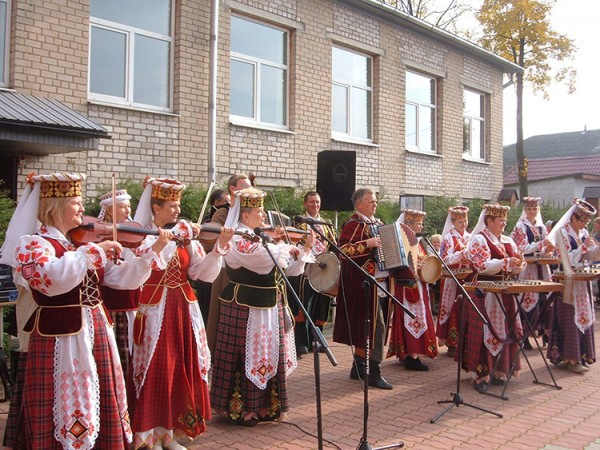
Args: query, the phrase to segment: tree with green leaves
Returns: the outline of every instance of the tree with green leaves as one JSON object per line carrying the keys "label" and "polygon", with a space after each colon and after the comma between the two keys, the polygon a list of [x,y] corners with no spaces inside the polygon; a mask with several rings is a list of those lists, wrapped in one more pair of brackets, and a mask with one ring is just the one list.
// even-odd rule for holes
{"label": "tree with green leaves", "polygon": [[530,83],[534,92],[540,92],[547,98],[547,87],[553,82],[566,83],[570,93],[574,92],[576,71],[565,63],[573,58],[576,48],[573,41],[566,36],[555,32],[550,25],[550,14],[556,0],[484,0],[475,17],[482,24],[482,37],[479,44],[493,53],[519,65],[524,70],[513,75],[516,88],[517,109],[516,120],[516,152],[518,168],[520,199],[528,195],[527,178],[527,162],[524,151],[523,132],[523,94],[524,82]]}

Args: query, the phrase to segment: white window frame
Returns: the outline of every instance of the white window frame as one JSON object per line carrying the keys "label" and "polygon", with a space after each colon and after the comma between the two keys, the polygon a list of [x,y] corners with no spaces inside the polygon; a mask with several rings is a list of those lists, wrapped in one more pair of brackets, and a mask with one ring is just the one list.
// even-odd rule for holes
{"label": "white window frame", "polygon": [[[486,119],[487,95],[483,93],[470,88],[464,87],[463,90],[463,97],[468,92],[479,96],[484,101],[481,107],[483,116],[476,116],[467,114],[463,105],[463,127],[466,121],[469,125],[468,128],[471,137],[474,133],[473,126],[473,122],[479,122],[481,127],[480,148],[474,150],[472,147],[473,139],[469,139],[471,146],[471,148],[466,148],[465,135],[466,129],[463,130],[463,157],[469,160],[482,162],[487,160],[487,149],[485,140],[486,132]],[[481,155],[483,152],[483,158]]]}
{"label": "white window frame", "polygon": [[[173,0],[171,0],[171,5],[170,9],[171,13],[170,24],[171,36],[158,33],[90,16],[89,41],[88,84],[88,100],[147,110],[165,112],[171,112],[173,108],[174,48],[173,42],[174,28],[175,23],[174,18],[174,5]],[[132,63],[135,59],[135,38],[136,34],[142,36],[167,42],[169,43],[169,84],[168,88],[169,98],[169,103],[167,107],[142,103],[137,103],[133,100],[134,90],[134,72],[132,69]],[[93,28],[105,29],[114,32],[121,33],[126,35],[125,92],[125,97],[119,97],[96,93],[91,92],[91,37]]]}
{"label": "white window frame", "polygon": [[9,74],[10,52],[11,21],[12,9],[12,0],[0,0],[0,3],[4,3],[6,6],[6,23],[2,24],[4,31],[5,46],[4,51],[4,62],[2,77],[0,81],[0,87],[6,88],[9,87]]}
{"label": "white window frame", "polygon": [[[408,105],[414,106],[416,109],[416,138],[417,144],[413,145],[409,144],[406,138],[406,133],[408,132],[405,121],[405,136],[406,148],[410,151],[431,154],[438,154],[437,150],[438,132],[437,120],[438,116],[438,77],[433,75],[414,70],[406,69],[405,74],[410,73],[433,81],[434,85],[433,96],[434,96],[433,103],[423,103],[409,99],[408,78],[406,76],[405,95],[405,112]],[[431,125],[432,129],[432,148],[423,148],[420,142],[420,135],[419,131],[420,127],[420,110],[423,108],[432,109],[434,112]]]}
{"label": "white window frame", "polygon": [[[237,61],[249,64],[253,66],[253,73],[254,79],[253,94],[254,98],[253,107],[253,118],[232,114],[230,114],[230,122],[255,127],[280,130],[289,130],[289,111],[290,89],[290,51],[291,31],[288,29],[269,22],[262,21],[242,15],[236,14],[234,16],[240,19],[253,22],[256,24],[281,31],[286,34],[286,58],[287,64],[283,64],[244,54],[230,50],[230,61]],[[262,66],[266,66],[284,70],[285,74],[286,89],[284,94],[285,98],[285,118],[283,124],[279,124],[263,121],[261,117],[262,110],[261,105]]]}
{"label": "white window frame", "polygon": [[[361,52],[339,45],[332,46],[347,52],[356,54],[366,58],[369,63],[371,79],[369,81],[371,86],[353,84],[351,81],[335,78],[333,74],[333,50],[332,53],[332,93],[331,97],[333,102],[333,86],[339,86],[345,89],[347,93],[346,100],[346,122],[347,133],[342,133],[338,131],[334,131],[332,125],[332,138],[337,140],[348,141],[355,141],[369,143],[373,143],[373,106],[374,100],[373,95],[373,68],[374,60],[371,55]],[[368,132],[369,138],[364,138],[355,136],[352,129],[352,92],[356,89],[370,92],[370,106],[367,113],[370,118],[370,125]]]}

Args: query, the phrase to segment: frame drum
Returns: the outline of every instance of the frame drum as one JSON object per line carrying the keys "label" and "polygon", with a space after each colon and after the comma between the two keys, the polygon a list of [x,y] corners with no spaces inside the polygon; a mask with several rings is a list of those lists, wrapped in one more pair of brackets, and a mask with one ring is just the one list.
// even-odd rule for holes
{"label": "frame drum", "polygon": [[332,252],[327,252],[316,256],[316,262],[314,263],[308,264],[306,273],[309,283],[314,290],[328,296],[335,297],[338,293],[338,285],[340,273],[340,263],[337,257]]}
{"label": "frame drum", "polygon": [[421,266],[418,272],[419,277],[421,281],[431,284],[435,284],[441,277],[442,271],[442,265],[438,258],[434,255],[427,255],[424,259],[420,264]]}

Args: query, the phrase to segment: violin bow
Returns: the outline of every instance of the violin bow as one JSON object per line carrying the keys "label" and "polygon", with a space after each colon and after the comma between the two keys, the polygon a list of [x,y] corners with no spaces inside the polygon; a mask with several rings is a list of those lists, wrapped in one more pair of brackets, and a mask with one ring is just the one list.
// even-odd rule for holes
{"label": "violin bow", "polygon": [[[116,242],[118,239],[117,227],[116,210],[116,177],[114,171],[112,174],[112,240]],[[113,262],[118,265],[118,257],[116,253],[114,253]]]}
{"label": "violin bow", "polygon": [[112,175],[112,239],[113,241],[117,241],[117,233],[116,210],[116,177],[114,172]]}
{"label": "violin bow", "polygon": [[204,216],[209,199],[210,196],[215,185],[215,180],[213,179],[210,184],[207,191],[205,199],[198,218],[197,225],[201,226],[202,219]]}
{"label": "violin bow", "polygon": [[[282,214],[277,201],[275,195],[273,191],[269,191],[269,193],[273,202],[276,211],[278,216],[278,219],[282,226],[284,233],[287,242],[290,243],[292,242],[289,235],[285,225],[282,224]],[[274,229],[276,228],[273,223],[272,225]]]}

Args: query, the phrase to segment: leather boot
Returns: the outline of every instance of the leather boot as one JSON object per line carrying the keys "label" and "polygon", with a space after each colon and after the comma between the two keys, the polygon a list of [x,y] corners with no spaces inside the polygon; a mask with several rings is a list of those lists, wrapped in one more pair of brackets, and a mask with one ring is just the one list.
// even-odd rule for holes
{"label": "leather boot", "polygon": [[380,363],[377,361],[369,360],[370,369],[369,382],[369,386],[387,390],[392,390],[393,386],[383,378],[381,374]]}
{"label": "leather boot", "polygon": [[366,363],[364,358],[355,355],[354,360],[355,362],[353,363],[350,374],[350,378],[353,380],[358,380],[359,378],[359,373],[361,379],[365,379],[365,367]]}

